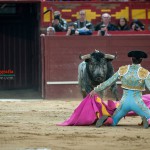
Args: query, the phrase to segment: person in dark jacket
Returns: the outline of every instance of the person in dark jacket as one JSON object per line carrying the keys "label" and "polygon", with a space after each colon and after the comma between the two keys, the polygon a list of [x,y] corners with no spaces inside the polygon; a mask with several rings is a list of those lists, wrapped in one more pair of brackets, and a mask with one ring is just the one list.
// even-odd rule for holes
{"label": "person in dark jacket", "polygon": [[79,19],[78,20],[74,22],[75,30],[76,30],[75,33],[77,35],[91,35],[94,29],[94,28],[91,22],[87,21],[86,18],[86,11],[85,10],[81,10],[79,13]]}
{"label": "person in dark jacket", "polygon": [[128,22],[126,18],[125,17],[121,17],[119,20],[118,25],[118,30],[121,31],[129,31],[130,29],[129,25],[128,27]]}
{"label": "person in dark jacket", "polygon": [[145,26],[144,25],[140,20],[136,19],[132,21],[130,25],[131,29],[131,30],[136,31],[141,31],[145,30]]}
{"label": "person in dark jacket", "polygon": [[111,23],[111,18],[110,14],[106,13],[102,14],[102,21],[95,26],[95,31],[97,31],[101,30],[102,26],[106,26],[107,30],[110,31],[114,31],[118,30],[117,26]]}
{"label": "person in dark jacket", "polygon": [[60,11],[55,11],[54,14],[54,20],[52,22],[52,28],[53,26],[56,32],[60,32],[67,31],[67,21],[61,17],[61,15]]}

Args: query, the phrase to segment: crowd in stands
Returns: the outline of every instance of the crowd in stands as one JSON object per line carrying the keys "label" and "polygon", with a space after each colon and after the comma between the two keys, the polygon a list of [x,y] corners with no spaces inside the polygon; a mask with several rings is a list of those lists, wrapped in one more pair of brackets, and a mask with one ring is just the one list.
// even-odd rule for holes
{"label": "crowd in stands", "polygon": [[62,18],[61,13],[60,11],[56,11],[55,10],[53,19],[54,18],[52,22],[52,26],[49,26],[47,29],[47,35],[54,35],[56,31],[57,32],[66,32],[67,37],[68,36],[73,35],[92,35],[93,31],[97,31],[97,35],[102,36],[108,36],[109,31],[141,31],[145,30],[145,26],[144,25],[141,21],[136,19],[131,22],[131,24],[130,25],[125,17],[121,17],[118,22],[118,24],[113,24],[111,21],[111,15],[107,13],[102,14],[101,18],[101,22],[96,25],[94,25],[90,22],[86,20],[86,12],[85,10],[81,10],[79,13],[79,19],[74,22],[69,23],[68,24],[66,20]]}

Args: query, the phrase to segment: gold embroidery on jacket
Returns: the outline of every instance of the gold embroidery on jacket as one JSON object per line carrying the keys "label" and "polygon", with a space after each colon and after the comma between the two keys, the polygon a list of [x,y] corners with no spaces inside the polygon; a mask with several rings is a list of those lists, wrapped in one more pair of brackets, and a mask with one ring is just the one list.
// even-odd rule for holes
{"label": "gold embroidery on jacket", "polygon": [[147,77],[149,73],[149,71],[141,67],[138,72],[138,74],[139,78],[143,79],[147,78]]}
{"label": "gold embroidery on jacket", "polygon": [[140,86],[132,86],[126,85],[122,85],[121,87],[126,89],[137,90],[141,91],[145,91],[145,88]]}
{"label": "gold embroidery on jacket", "polygon": [[119,68],[119,75],[122,76],[127,73],[128,69],[128,65],[124,66],[123,66]]}

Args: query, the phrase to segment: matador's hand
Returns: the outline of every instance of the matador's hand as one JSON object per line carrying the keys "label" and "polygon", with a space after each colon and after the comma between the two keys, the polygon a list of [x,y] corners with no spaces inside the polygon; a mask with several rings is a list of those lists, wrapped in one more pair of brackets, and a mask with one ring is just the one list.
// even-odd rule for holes
{"label": "matador's hand", "polygon": [[90,97],[92,97],[96,94],[97,94],[93,89],[90,93]]}

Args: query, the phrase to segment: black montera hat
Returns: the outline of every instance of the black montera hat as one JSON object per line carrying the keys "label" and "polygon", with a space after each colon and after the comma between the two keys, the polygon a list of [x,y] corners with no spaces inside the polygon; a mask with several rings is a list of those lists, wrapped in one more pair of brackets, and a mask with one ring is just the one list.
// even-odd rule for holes
{"label": "black montera hat", "polygon": [[147,58],[148,56],[145,52],[141,51],[131,51],[128,53],[128,57],[134,57],[138,59],[143,58]]}

